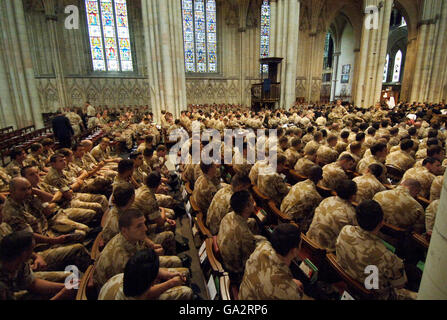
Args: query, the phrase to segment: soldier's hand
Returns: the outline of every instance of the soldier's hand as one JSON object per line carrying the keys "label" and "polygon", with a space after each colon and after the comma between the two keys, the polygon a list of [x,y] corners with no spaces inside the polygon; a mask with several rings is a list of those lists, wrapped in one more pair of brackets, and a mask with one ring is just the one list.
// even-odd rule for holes
{"label": "soldier's hand", "polygon": [[164,254],[164,250],[162,246],[158,244],[155,244],[153,248],[156,254],[158,255],[162,255]]}
{"label": "soldier's hand", "polygon": [[36,254],[35,259],[31,267],[33,271],[45,270],[47,268],[47,264],[45,261],[40,255]]}
{"label": "soldier's hand", "polygon": [[169,280],[168,280],[172,285],[173,287],[180,286],[184,285],[186,281],[185,277],[183,277],[180,275],[174,277]]}

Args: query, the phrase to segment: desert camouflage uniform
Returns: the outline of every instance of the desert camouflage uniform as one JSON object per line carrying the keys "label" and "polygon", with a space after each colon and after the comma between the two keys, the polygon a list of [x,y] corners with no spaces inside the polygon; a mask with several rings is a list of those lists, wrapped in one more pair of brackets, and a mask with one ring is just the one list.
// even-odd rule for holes
{"label": "desert camouflage uniform", "polygon": [[9,191],[9,185],[11,178],[7,173],[4,168],[0,167],[0,193]]}
{"label": "desert camouflage uniform", "polygon": [[402,291],[407,293],[408,298],[415,298],[415,294],[403,289],[396,290],[395,287],[403,286],[407,281],[403,261],[385,247],[382,240],[377,236],[356,226],[347,225],[341,231],[336,242],[336,255],[338,264],[353,278],[362,284],[369,273],[365,273],[365,268],[370,265],[378,266],[379,272],[379,289],[375,291],[375,298],[381,300],[396,299],[400,296],[403,296]]}
{"label": "desert camouflage uniform", "polygon": [[0,300],[16,300],[15,293],[28,289],[34,281],[35,277],[30,267],[29,263],[24,263],[18,267],[18,268],[12,278],[11,273],[4,269],[3,265],[0,261]]}
{"label": "desert camouflage uniform", "polygon": [[205,174],[202,174],[198,179],[195,184],[192,196],[192,198],[197,204],[200,209],[205,216],[209,207],[214,196],[219,189],[219,185],[217,184]]}
{"label": "desert camouflage uniform", "polygon": [[42,172],[45,167],[45,162],[43,158],[41,158],[41,156],[30,153],[31,154],[28,154],[26,159],[23,161],[23,165],[26,166],[32,166],[37,167]]}
{"label": "desert camouflage uniform", "polygon": [[261,236],[253,235],[246,220],[241,216],[232,211],[226,215],[222,220],[220,226],[217,238],[219,248],[224,265],[226,270],[235,274],[239,274],[242,276],[246,261],[255,248],[257,242],[267,240]]}
{"label": "desert camouflage uniform", "polygon": [[323,145],[318,148],[316,161],[318,162],[320,166],[323,166],[331,163],[337,160],[338,156],[338,152],[331,148]]}
{"label": "desert camouflage uniform", "polygon": [[335,190],[336,186],[342,181],[346,179],[349,179],[342,167],[340,166],[338,162],[334,162],[323,167],[323,178],[321,182],[323,186],[332,190]]}
{"label": "desert camouflage uniform", "polygon": [[22,165],[15,160],[12,160],[5,168],[6,173],[12,178],[14,178],[20,176],[20,172],[23,165]]}
{"label": "desert camouflage uniform", "polygon": [[115,206],[113,206],[108,213],[107,216],[104,226],[101,233],[104,244],[105,245],[115,236],[120,232],[119,227],[119,217],[122,212],[120,209]]}
{"label": "desert camouflage uniform", "polygon": [[373,155],[366,156],[366,154],[359,162],[357,166],[357,172],[362,174],[366,173],[367,170],[371,164],[377,164],[381,166],[382,168],[382,174],[379,180],[383,182],[386,180],[387,169],[383,162],[381,161]]}
{"label": "desert camouflage uniform", "polygon": [[357,225],[355,210],[351,203],[336,196],[334,196],[323,200],[315,210],[314,218],[306,235],[317,243],[321,247],[329,251],[335,251],[335,243],[341,229],[346,225]]}
{"label": "desert camouflage uniform", "polygon": [[287,159],[288,165],[291,168],[293,168],[298,160],[299,159],[301,158],[301,154],[297,150],[292,147],[291,147],[287,149],[284,154]]}
{"label": "desert camouflage uniform", "polygon": [[413,179],[418,181],[421,185],[421,189],[419,195],[423,197],[428,199],[430,196],[430,190],[432,183],[434,180],[436,176],[429,171],[426,167],[415,167],[417,168],[412,168],[407,170],[404,175],[402,179],[402,181],[404,181],[408,179]]}
{"label": "desert camouflage uniform", "polygon": [[[90,177],[92,178],[85,179],[80,191],[80,192],[85,193],[103,193],[111,187],[111,181],[105,178],[101,177]],[[70,162],[64,172],[65,176],[69,179],[71,183],[74,183],[76,180],[82,173],[84,169],[73,162]]]}
{"label": "desert camouflage uniform", "polygon": [[[95,286],[99,289],[113,276],[124,271],[125,266],[128,260],[138,251],[147,248],[146,244],[142,242],[138,242],[134,244],[130,242],[120,233],[111,240],[106,245],[100,255],[98,261],[97,259],[95,270],[93,276]],[[177,271],[189,276],[189,271],[185,268],[180,268],[182,265],[181,260],[175,256],[160,256],[160,266],[178,268]]]}
{"label": "desert camouflage uniform", "polygon": [[73,112],[69,112],[64,115],[69,119],[69,121],[73,129],[75,137],[81,133],[81,129],[80,126],[82,122],[82,121],[81,117],[77,114]]}
{"label": "desert camouflage uniform", "polygon": [[437,176],[433,181],[430,190],[430,201],[434,201],[435,200],[440,199],[441,192],[443,184],[444,178],[444,176]]}
{"label": "desert camouflage uniform", "polygon": [[[94,210],[97,214],[101,215],[107,210],[108,206],[108,201],[104,195],[97,195],[93,194],[83,193],[75,192],[77,193],[73,193],[73,198],[70,206],[77,208],[82,208]],[[65,190],[69,190],[70,186],[70,182],[63,172],[58,172],[55,168],[51,168],[45,177],[44,182],[58,189],[62,192]]]}
{"label": "desert camouflage uniform", "polygon": [[335,150],[340,154],[345,151],[346,151],[347,147],[348,147],[348,143],[347,143],[343,141],[338,141],[336,147],[335,145]]}
{"label": "desert camouflage uniform", "polygon": [[249,175],[250,180],[253,185],[257,185],[260,168],[266,168],[268,164],[267,161],[262,160],[256,162],[251,169]]}
{"label": "desert camouflage uniform", "polygon": [[247,261],[245,267],[245,272],[240,287],[238,299],[242,300],[301,300],[302,296],[297,285],[293,280],[293,276],[290,269],[272,247],[270,243],[266,241],[258,244],[258,245]]}
{"label": "desert camouflage uniform", "polygon": [[306,177],[310,175],[309,174],[310,168],[316,165],[317,164],[307,158],[307,156],[303,156],[305,157],[299,159],[296,163],[294,169],[299,174]]}
{"label": "desert camouflage uniform", "polygon": [[[135,200],[131,207],[141,211],[146,219],[146,223],[148,227],[148,235],[156,244],[161,244],[167,253],[171,254],[175,254],[175,240],[173,231],[176,231],[169,223],[165,222],[163,226],[155,226],[153,222],[161,217],[160,207],[155,194],[151,189],[145,185],[136,190],[135,195]],[[173,210],[163,208],[167,218],[175,218]]]}
{"label": "desert camouflage uniform", "polygon": [[314,182],[307,180],[295,184],[284,199],[281,204],[280,210],[288,217],[296,222],[299,226],[302,232],[307,232],[313,217],[314,211],[323,199],[316,189]]}
{"label": "desert camouflage uniform", "polygon": [[259,175],[258,178],[258,186],[260,191],[274,201],[277,207],[280,207],[283,200],[291,188],[285,183],[283,178],[276,172],[272,172],[271,174]]}
{"label": "desert camouflage uniform", "polygon": [[424,232],[424,208],[410,195],[409,190],[402,186],[400,186],[395,189],[381,192],[375,195],[373,199],[381,205],[384,215],[384,221],[400,228],[407,229],[420,233]]}
{"label": "desert camouflage uniform", "polygon": [[431,232],[433,229],[435,222],[436,215],[439,207],[440,199],[437,199],[430,203],[430,205],[426,208],[425,213],[425,222],[426,232]]}
{"label": "desert camouflage uniform", "polygon": [[139,167],[134,169],[133,177],[136,182],[140,185],[144,184],[147,174],[143,171],[142,166]]}
{"label": "desert camouflage uniform", "polygon": [[357,186],[356,202],[360,204],[362,202],[366,200],[372,200],[375,194],[382,191],[385,191],[386,189],[378,179],[372,174],[368,173],[353,179]]}
{"label": "desert camouflage uniform", "polygon": [[[136,298],[124,296],[123,283],[124,273],[119,273],[107,281],[102,288],[98,296],[98,300],[136,300]],[[191,300],[193,297],[193,292],[190,287],[184,286],[178,286],[169,289],[162,293],[156,300]]]}
{"label": "desert camouflage uniform", "polygon": [[414,166],[415,161],[413,157],[407,152],[402,150],[398,150],[396,151],[391,153],[387,156],[386,161],[386,165],[391,165],[403,171],[404,172]]}
{"label": "desert camouflage uniform", "polygon": [[214,196],[208,210],[206,218],[206,224],[209,228],[212,235],[217,235],[221,221],[225,215],[232,211],[230,204],[230,199],[233,194],[232,186],[228,185],[217,192]]}

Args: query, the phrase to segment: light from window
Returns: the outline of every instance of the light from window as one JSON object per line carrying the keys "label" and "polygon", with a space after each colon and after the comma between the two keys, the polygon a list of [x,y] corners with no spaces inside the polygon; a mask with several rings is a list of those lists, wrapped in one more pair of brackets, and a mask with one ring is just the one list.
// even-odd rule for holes
{"label": "light from window", "polygon": [[217,72],[217,23],[216,4],[215,0],[182,0],[183,27],[185,68],[186,72],[197,72],[202,73],[211,72]]}
{"label": "light from window", "polygon": [[91,51],[94,71],[133,71],[132,57],[129,31],[129,27],[126,0],[85,0]]}
{"label": "light from window", "polygon": [[395,58],[394,67],[393,78],[393,82],[399,82],[400,78],[401,67],[402,59],[402,52],[400,49],[396,54]]}
{"label": "light from window", "polygon": [[389,65],[389,54],[387,54],[386,59],[384,70],[383,79],[383,83],[387,82],[388,69]]}
{"label": "light from window", "polygon": [[[270,9],[269,0],[263,0],[263,3],[261,7],[261,29],[260,50],[260,54],[261,58],[264,58],[269,56],[269,47],[270,25]],[[268,65],[263,65],[261,71],[264,73],[268,73]]]}

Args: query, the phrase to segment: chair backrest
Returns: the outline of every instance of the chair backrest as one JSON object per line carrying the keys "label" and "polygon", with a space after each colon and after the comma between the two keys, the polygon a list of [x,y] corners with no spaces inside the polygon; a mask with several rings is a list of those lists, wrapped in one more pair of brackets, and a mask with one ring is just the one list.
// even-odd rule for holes
{"label": "chair backrest", "polygon": [[257,204],[263,207],[266,207],[270,198],[261,192],[257,186],[255,185],[253,185],[251,189],[252,190],[252,194]]}
{"label": "chair backrest", "polygon": [[189,196],[191,196],[193,192],[193,188],[192,190],[190,183],[188,182],[185,183],[185,188]]}
{"label": "chair backrest", "polygon": [[400,169],[391,165],[386,165],[387,173],[387,177],[394,181],[395,184],[397,184],[402,178],[404,174],[404,172]]}
{"label": "chair backrest", "polygon": [[330,266],[336,273],[346,284],[351,294],[367,300],[374,299],[375,295],[375,290],[369,290],[364,287],[361,283],[354,279],[348,274],[344,271],[342,267],[337,263],[336,256],[329,252],[326,256],[328,262]]}
{"label": "chair backrest", "polygon": [[91,259],[95,261],[99,258],[100,254],[104,246],[104,241],[102,237],[102,232],[100,232],[97,236],[93,244],[91,251]]}
{"label": "chair backrest", "polygon": [[289,170],[288,173],[288,177],[291,181],[291,183],[295,184],[295,183],[307,180],[307,177],[304,176],[298,173],[297,171],[293,170]]}
{"label": "chair backrest", "polygon": [[400,240],[404,239],[407,233],[407,230],[402,228],[400,228],[391,224],[384,222],[382,227],[379,231],[386,235],[387,235],[395,239]]}
{"label": "chair backrest", "polygon": [[201,211],[199,206],[198,205],[195,201],[193,197],[190,197],[189,200],[191,206],[192,212],[193,213],[197,214]]}
{"label": "chair backrest", "polygon": [[308,259],[318,268],[321,270],[325,262],[326,250],[322,248],[316,243],[308,237],[303,233],[301,233],[301,239],[299,251],[299,256],[301,260]]}
{"label": "chair backrest", "polygon": [[285,223],[289,223],[293,220],[288,217],[282,212],[277,208],[275,202],[272,200],[271,199],[268,203],[268,208],[271,213],[281,222]]}
{"label": "chair backrest", "polygon": [[205,226],[203,214],[202,212],[198,212],[197,216],[195,218],[200,235],[201,233],[201,238],[212,238],[212,235],[209,229]]}
{"label": "chair backrest", "polygon": [[414,232],[412,234],[412,239],[415,244],[421,248],[425,250],[428,250],[430,242],[422,235]]}
{"label": "chair backrest", "polygon": [[336,192],[324,186],[320,183],[316,185],[316,188],[317,190],[323,198],[331,197],[336,195]]}
{"label": "chair backrest", "polygon": [[[93,274],[95,269],[95,265],[90,265],[87,269],[82,278],[79,284],[78,294],[77,292],[76,300],[97,300],[97,293],[94,291],[96,290],[93,284]],[[96,299],[95,299],[95,295],[96,295]]]}

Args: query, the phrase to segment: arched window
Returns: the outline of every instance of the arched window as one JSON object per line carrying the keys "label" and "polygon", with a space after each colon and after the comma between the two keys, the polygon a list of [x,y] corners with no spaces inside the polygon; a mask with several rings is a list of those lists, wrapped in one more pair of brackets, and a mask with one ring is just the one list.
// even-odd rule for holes
{"label": "arched window", "polygon": [[383,83],[387,82],[388,71],[389,63],[389,54],[387,54],[386,59],[385,66],[384,66]]}
{"label": "arched window", "polygon": [[[270,25],[270,7],[269,0],[263,0],[263,3],[261,7],[261,31],[260,36],[261,34],[260,43],[260,54],[261,58],[268,57],[269,55],[269,47]],[[264,65],[262,68],[261,72],[266,73],[268,73],[268,66]]]}
{"label": "arched window", "polygon": [[114,72],[125,71],[133,71],[133,67],[131,47],[129,32],[129,22],[128,18],[126,0],[85,0],[87,19],[92,61],[94,71],[110,71]]}
{"label": "arched window", "polygon": [[182,0],[183,32],[184,39],[185,69],[186,72],[211,73],[217,72],[217,43],[216,0]]}
{"label": "arched window", "polygon": [[396,54],[394,62],[393,77],[393,82],[399,82],[400,80],[401,67],[402,59],[402,52],[400,49]]}
{"label": "arched window", "polygon": [[325,39],[324,52],[324,58],[323,67],[324,69],[328,69],[332,68],[332,64],[334,49],[334,43],[330,32],[329,31],[326,35]]}

